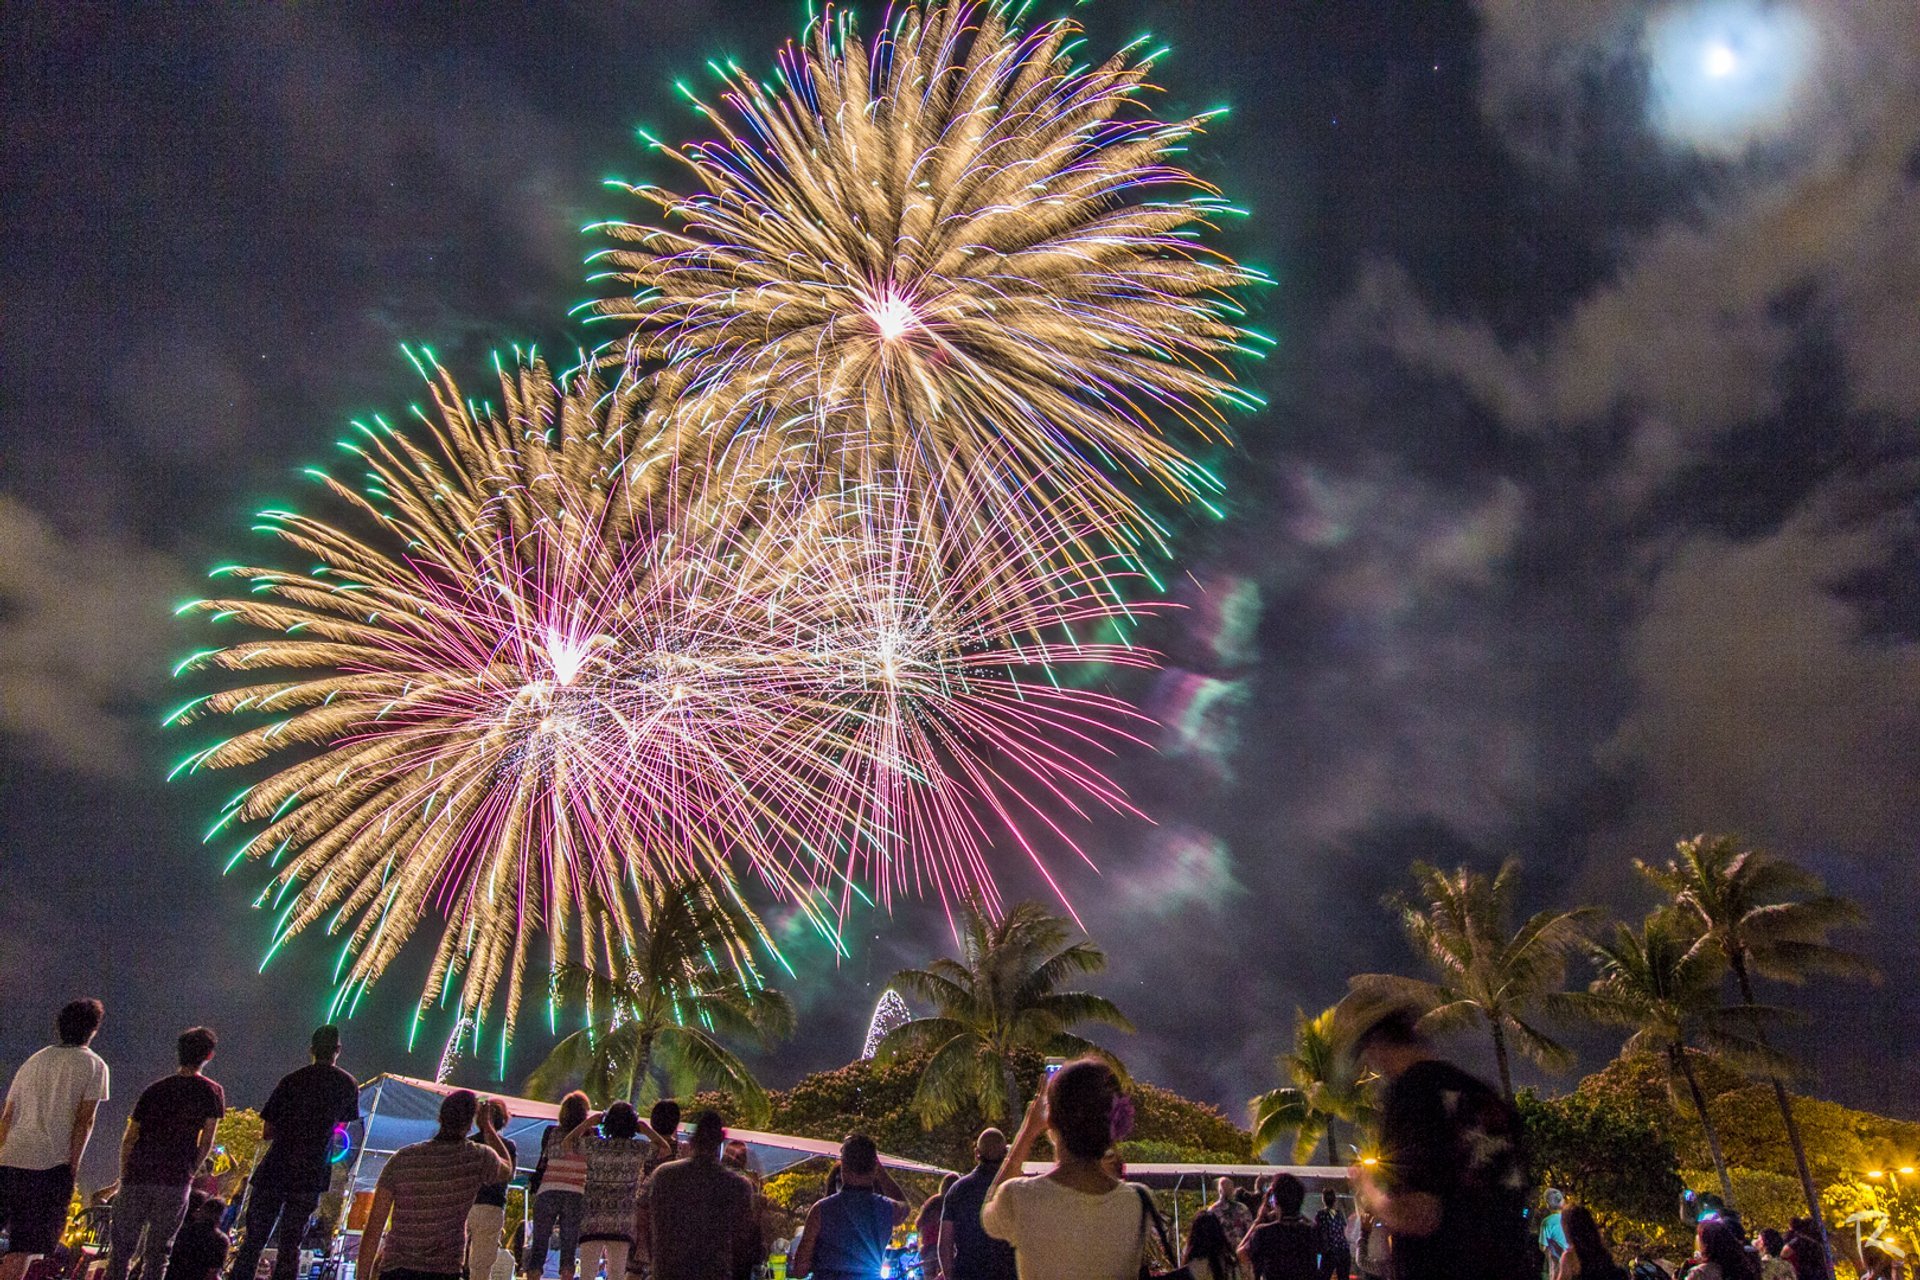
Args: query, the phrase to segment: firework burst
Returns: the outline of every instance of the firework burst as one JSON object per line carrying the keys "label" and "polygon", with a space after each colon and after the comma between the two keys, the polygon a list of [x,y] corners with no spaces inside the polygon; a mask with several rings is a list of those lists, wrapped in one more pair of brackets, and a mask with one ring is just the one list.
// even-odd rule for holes
{"label": "firework burst", "polygon": [[508,1025],[519,1007],[532,937],[546,932],[553,957],[600,958],[631,930],[632,884],[692,871],[730,889],[736,853],[785,895],[811,905],[811,889],[788,874],[804,837],[781,813],[819,813],[805,779],[819,764],[787,759],[777,667],[738,630],[740,554],[721,540],[695,547],[631,504],[614,441],[637,401],[586,380],[557,389],[538,367],[502,375],[503,410],[474,406],[436,369],[430,449],[378,421],[345,445],[367,465],[365,492],[314,473],[373,533],[369,538],[289,511],[263,512],[261,527],[319,563],[309,573],[233,565],[215,574],[251,584],[247,596],[196,602],[184,608],[272,634],[190,657],[180,669],[242,672],[251,682],[197,699],[170,718],[181,723],[207,713],[246,713],[268,721],[188,757],[182,770],[243,766],[292,754],[299,758],[232,799],[215,828],[261,823],[235,858],[269,858],[278,871],[261,901],[279,910],[274,945],[318,922],[347,936],[338,968],[339,1002],[351,1001],[392,962],[424,914],[446,919],[422,1007],[459,988],[458,1016],[483,1015],[502,994]]}
{"label": "firework burst", "polygon": [[[1125,809],[1124,796],[1090,760],[1117,749],[1140,718],[1116,699],[1051,683],[1073,665],[1151,662],[1123,640],[1128,614],[1114,594],[1071,585],[1120,571],[1053,567],[1054,578],[1015,582],[983,568],[992,540],[948,547],[952,534],[918,524],[902,484],[759,504],[748,521],[706,501],[657,505],[697,481],[657,483],[624,448],[645,398],[630,380],[608,391],[586,375],[557,386],[537,367],[502,374],[502,409],[475,405],[435,366],[425,445],[378,421],[347,445],[367,467],[363,490],[315,472],[361,531],[278,510],[260,525],[318,564],[307,573],[242,565],[215,571],[251,590],[184,608],[264,635],[187,658],[180,671],[237,673],[245,682],[195,699],[169,719],[184,723],[211,714],[254,716],[255,726],[189,756],[181,771],[275,764],[277,771],[233,797],[210,834],[254,825],[234,859],[268,859],[275,872],[260,901],[278,912],[273,946],[316,924],[343,936],[336,1005],[350,1008],[431,915],[444,920],[422,1006],[453,1004],[459,1050],[497,1009],[511,1031],[529,971],[563,958],[604,962],[633,930],[642,885],[693,876],[729,895],[747,870],[828,931],[866,889],[993,897],[992,848],[1010,841],[1048,870],[1030,830],[1096,806]],[[1077,540],[1063,528],[1037,559],[1054,565]],[[973,528],[991,516],[966,505],[958,523]]]}
{"label": "firework burst", "polygon": [[1216,482],[1158,429],[1156,417],[1183,422],[1200,440],[1224,440],[1223,407],[1253,398],[1235,387],[1224,361],[1258,339],[1239,325],[1230,294],[1257,277],[1201,243],[1202,232],[1230,207],[1178,159],[1211,116],[1160,122],[1144,110],[1153,55],[1134,45],[1097,67],[1073,64],[1079,28],[1064,19],[1022,32],[1002,4],[929,1],[905,6],[869,45],[855,40],[847,16],[828,10],[804,47],[789,47],[770,86],[727,66],[720,106],[698,105],[721,135],[713,142],[661,149],[690,171],[697,194],[632,187],[659,210],[657,222],[609,225],[623,245],[601,255],[608,274],[629,292],[599,310],[635,325],[625,356],[657,382],[643,451],[694,461],[734,494],[810,487],[829,494],[895,477],[922,522],[950,524],[960,495],[985,488],[996,519],[971,534],[994,533],[1016,579],[1053,576],[1036,558],[1067,527],[1089,544],[1054,562],[1086,566],[1160,537],[1132,492],[1143,481],[1176,499],[1205,501]]}

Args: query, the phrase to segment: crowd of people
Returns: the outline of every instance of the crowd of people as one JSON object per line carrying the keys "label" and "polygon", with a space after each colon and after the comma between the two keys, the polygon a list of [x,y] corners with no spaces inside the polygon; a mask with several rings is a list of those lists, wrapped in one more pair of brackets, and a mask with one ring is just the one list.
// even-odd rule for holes
{"label": "crowd of people", "polygon": [[[1221,1177],[1212,1202],[1190,1219],[1184,1242],[1173,1241],[1148,1189],[1126,1180],[1116,1150],[1132,1129],[1132,1103],[1112,1068],[1091,1057],[1052,1070],[1011,1140],[992,1127],[977,1136],[974,1166],[914,1208],[865,1134],[851,1133],[788,1253],[787,1275],[825,1280],[881,1280],[896,1233],[912,1218],[926,1280],[1136,1280],[1157,1270],[1188,1280],[1805,1280],[1829,1275],[1826,1250],[1806,1222],[1747,1239],[1735,1214],[1706,1213],[1697,1224],[1694,1256],[1675,1269],[1628,1241],[1621,1261],[1589,1209],[1550,1190],[1537,1228],[1518,1118],[1503,1096],[1434,1052],[1407,1008],[1383,1008],[1355,1021],[1349,1051],[1382,1082],[1378,1157],[1346,1172],[1355,1211],[1328,1185],[1309,1219],[1307,1185],[1283,1171],[1248,1189]],[[539,1141],[521,1249],[505,1250],[506,1207],[518,1160],[503,1102],[456,1089],[443,1096],[435,1136],[392,1153],[380,1170],[355,1257],[357,1280],[526,1280],[544,1277],[556,1252],[559,1280],[747,1280],[771,1253],[764,1200],[743,1143],[730,1142],[718,1113],[700,1111],[683,1141],[679,1105],[663,1100],[644,1119],[624,1100],[596,1112],[584,1092],[568,1094]],[[357,1084],[338,1064],[340,1032],[330,1025],[313,1032],[309,1063],[280,1079],[261,1110],[265,1154],[253,1165],[238,1213],[201,1181],[226,1104],[222,1088],[206,1074],[219,1042],[204,1026],[178,1036],[178,1069],[142,1090],[121,1141],[104,1280],[255,1280],[264,1249],[275,1249],[270,1280],[293,1280],[317,1205],[331,1183],[340,1134],[360,1119]],[[0,1111],[0,1280],[21,1280],[28,1258],[55,1256],[110,1071],[90,1046],[104,1015],[98,1000],[75,1000],[58,1013],[56,1039],[17,1070]],[[1044,1135],[1055,1162],[1045,1174],[1020,1176]]]}

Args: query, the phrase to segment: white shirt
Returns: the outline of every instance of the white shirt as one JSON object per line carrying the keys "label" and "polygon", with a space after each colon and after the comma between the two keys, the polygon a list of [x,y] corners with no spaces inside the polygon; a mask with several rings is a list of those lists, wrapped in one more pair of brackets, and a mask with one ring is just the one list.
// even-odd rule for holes
{"label": "white shirt", "polygon": [[1138,1280],[1142,1254],[1144,1213],[1138,1184],[1124,1183],[1104,1195],[1077,1191],[1045,1176],[1014,1179],[1002,1184],[982,1208],[981,1223],[987,1233],[1014,1246],[1019,1280]]}
{"label": "white shirt", "polygon": [[31,1170],[45,1170],[68,1164],[75,1111],[83,1101],[105,1101],[108,1097],[109,1074],[107,1064],[88,1047],[56,1045],[42,1048],[27,1059],[16,1072],[5,1099],[13,1111],[12,1124],[0,1153],[0,1166]]}

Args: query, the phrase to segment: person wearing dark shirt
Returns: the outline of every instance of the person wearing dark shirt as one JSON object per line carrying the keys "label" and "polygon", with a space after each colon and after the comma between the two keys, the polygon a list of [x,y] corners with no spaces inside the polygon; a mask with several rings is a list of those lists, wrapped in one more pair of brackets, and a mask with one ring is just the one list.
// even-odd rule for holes
{"label": "person wearing dark shirt", "polygon": [[1357,1166],[1351,1171],[1362,1205],[1379,1217],[1392,1233],[1395,1280],[1536,1280],[1539,1273],[1525,1214],[1529,1198],[1528,1174],[1517,1115],[1512,1106],[1482,1081],[1437,1056],[1418,1028],[1418,1010],[1381,1002],[1363,989],[1348,996],[1345,1035],[1357,1061],[1383,1081],[1378,1160],[1372,1168]]}
{"label": "person wearing dark shirt", "polygon": [[651,1176],[650,1212],[651,1274],[654,1280],[743,1280],[766,1256],[752,1185],[745,1176],[723,1166],[719,1158],[726,1134],[719,1114],[708,1109],[697,1116],[689,1144],[690,1154],[659,1166]]}
{"label": "person wearing dark shirt", "polygon": [[300,1242],[308,1221],[331,1180],[330,1148],[336,1128],[359,1121],[358,1090],[352,1076],[335,1065],[341,1044],[337,1026],[323,1026],[314,1032],[311,1043],[312,1063],[281,1078],[262,1111],[263,1137],[270,1146],[252,1175],[242,1234],[229,1273],[232,1280],[253,1280],[259,1258],[270,1239],[277,1251],[271,1280],[292,1280],[297,1272]]}
{"label": "person wearing dark shirt", "polygon": [[186,1219],[176,1236],[164,1280],[215,1280],[229,1255],[229,1239],[218,1225],[227,1207],[222,1200],[195,1192],[190,1201]]}
{"label": "person wearing dark shirt", "polygon": [[1241,1241],[1238,1253],[1253,1280],[1315,1280],[1317,1254],[1315,1226],[1299,1213],[1305,1199],[1305,1187],[1299,1178],[1289,1173],[1276,1175],[1270,1189],[1267,1204],[1253,1227]]}
{"label": "person wearing dark shirt", "polygon": [[941,1273],[948,1280],[1016,1280],[1015,1251],[1010,1245],[987,1234],[981,1224],[981,1212],[987,1195],[1007,1153],[1007,1139],[998,1128],[983,1129],[976,1141],[976,1167],[958,1180],[943,1198],[937,1253]]}
{"label": "person wearing dark shirt", "polygon": [[880,1275],[889,1241],[895,1228],[908,1216],[909,1208],[894,1181],[880,1165],[877,1148],[869,1136],[857,1132],[843,1140],[840,1159],[841,1190],[815,1203],[808,1213],[790,1272],[795,1277],[815,1276],[818,1280],[869,1280]]}
{"label": "person wearing dark shirt", "polygon": [[[499,1182],[482,1185],[468,1214],[466,1267],[469,1280],[488,1280],[503,1242],[507,1194],[517,1160],[517,1145],[503,1135],[510,1118],[509,1110],[497,1099],[488,1099],[481,1107],[489,1114],[495,1132],[506,1149],[510,1177]],[[471,1137],[472,1142],[486,1145],[485,1137],[477,1131]]]}
{"label": "person wearing dark shirt", "polygon": [[216,1036],[206,1027],[194,1027],[178,1037],[178,1071],[148,1086],[141,1094],[128,1121],[122,1145],[120,1188],[114,1199],[107,1280],[125,1280],[137,1250],[141,1255],[143,1277],[164,1277],[172,1244],[186,1214],[193,1175],[212,1147],[217,1125],[225,1110],[221,1086],[204,1076],[203,1069],[215,1054]]}
{"label": "person wearing dark shirt", "polygon": [[1348,1280],[1351,1270],[1351,1253],[1347,1237],[1347,1218],[1338,1205],[1337,1192],[1330,1187],[1322,1191],[1322,1207],[1315,1215],[1316,1244],[1318,1255],[1317,1280]]}

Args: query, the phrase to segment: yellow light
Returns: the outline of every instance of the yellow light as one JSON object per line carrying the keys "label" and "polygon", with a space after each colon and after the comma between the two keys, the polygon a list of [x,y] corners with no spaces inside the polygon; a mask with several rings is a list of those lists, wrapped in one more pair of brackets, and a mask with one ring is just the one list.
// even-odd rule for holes
{"label": "yellow light", "polygon": [[1898,1171],[1903,1175],[1912,1175],[1915,1171],[1914,1166],[1901,1166]]}
{"label": "yellow light", "polygon": [[1866,1175],[1869,1179],[1880,1179],[1885,1176],[1884,1171],[1880,1170],[1869,1170]]}
{"label": "yellow light", "polygon": [[1361,1164],[1366,1167],[1374,1167],[1378,1163],[1377,1158],[1369,1156],[1362,1159]]}

